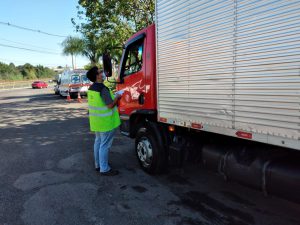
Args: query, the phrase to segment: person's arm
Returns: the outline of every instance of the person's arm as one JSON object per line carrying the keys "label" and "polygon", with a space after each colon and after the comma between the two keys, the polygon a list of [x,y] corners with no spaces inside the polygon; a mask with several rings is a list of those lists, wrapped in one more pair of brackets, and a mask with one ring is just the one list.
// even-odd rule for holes
{"label": "person's arm", "polygon": [[122,96],[119,95],[115,96],[115,97],[112,103],[107,105],[107,107],[111,109],[112,108],[116,106],[118,102],[118,101],[121,97]]}
{"label": "person's arm", "polygon": [[103,88],[101,92],[101,96],[107,107],[111,109],[117,105],[118,101],[121,97],[122,96],[118,95],[114,98],[114,100],[111,98],[110,93],[108,89],[109,88]]}

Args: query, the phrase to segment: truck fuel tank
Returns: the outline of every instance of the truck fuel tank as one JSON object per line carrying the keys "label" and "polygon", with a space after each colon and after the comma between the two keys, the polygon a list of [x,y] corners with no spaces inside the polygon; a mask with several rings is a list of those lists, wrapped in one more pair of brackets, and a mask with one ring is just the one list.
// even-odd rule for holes
{"label": "truck fuel tank", "polygon": [[231,180],[256,189],[262,190],[266,196],[269,194],[285,198],[295,202],[300,202],[300,155],[297,151],[295,154],[287,154],[286,151],[269,151],[265,149],[250,145],[248,146],[240,146],[236,145],[232,147],[233,145],[228,146],[213,144],[206,144],[202,150],[202,162],[207,169],[214,171],[223,176],[227,180]]}

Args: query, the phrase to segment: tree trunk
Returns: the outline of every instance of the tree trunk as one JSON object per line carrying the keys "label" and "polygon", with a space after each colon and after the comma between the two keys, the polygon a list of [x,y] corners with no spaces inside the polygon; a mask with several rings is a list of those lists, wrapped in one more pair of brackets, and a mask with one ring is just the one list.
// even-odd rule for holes
{"label": "tree trunk", "polygon": [[72,67],[74,71],[74,63],[73,54],[71,54],[72,60]]}

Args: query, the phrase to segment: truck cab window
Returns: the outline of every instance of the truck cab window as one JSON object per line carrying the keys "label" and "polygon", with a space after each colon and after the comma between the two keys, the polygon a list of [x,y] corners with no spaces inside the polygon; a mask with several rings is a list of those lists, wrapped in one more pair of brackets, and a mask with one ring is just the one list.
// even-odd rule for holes
{"label": "truck cab window", "polygon": [[143,59],[143,42],[139,41],[139,42],[134,44],[127,49],[126,52],[124,63],[125,62],[123,77],[137,72],[141,70],[142,69]]}

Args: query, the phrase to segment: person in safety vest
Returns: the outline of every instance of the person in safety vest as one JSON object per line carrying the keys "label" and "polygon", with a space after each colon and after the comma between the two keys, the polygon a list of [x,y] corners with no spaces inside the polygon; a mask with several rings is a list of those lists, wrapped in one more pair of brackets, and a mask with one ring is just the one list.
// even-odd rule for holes
{"label": "person in safety vest", "polygon": [[88,91],[88,104],[89,114],[90,130],[95,132],[94,152],[95,166],[96,170],[100,172],[101,175],[112,176],[116,175],[120,172],[111,168],[108,162],[109,151],[112,144],[116,129],[120,124],[120,120],[117,107],[117,103],[121,96],[122,95],[116,95],[115,98],[112,93],[103,83],[106,77],[104,72],[100,70],[96,66],[87,71],[87,78],[93,82]]}

